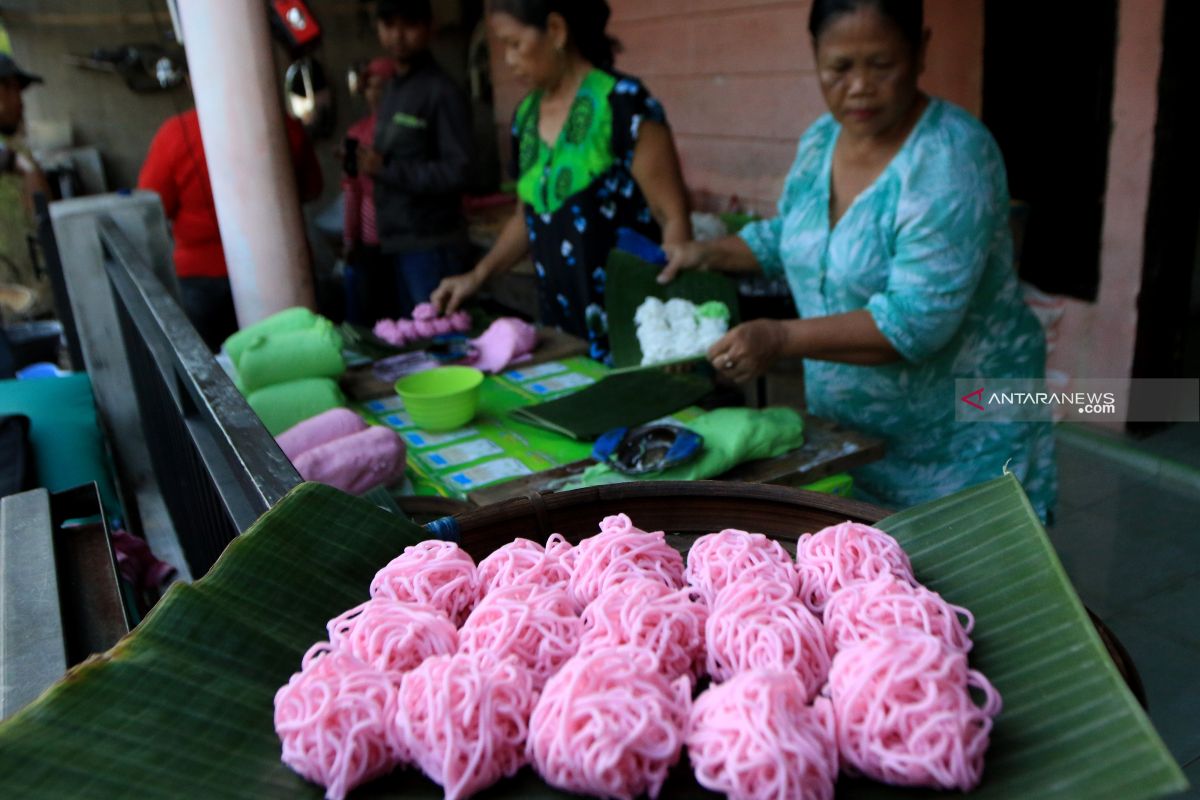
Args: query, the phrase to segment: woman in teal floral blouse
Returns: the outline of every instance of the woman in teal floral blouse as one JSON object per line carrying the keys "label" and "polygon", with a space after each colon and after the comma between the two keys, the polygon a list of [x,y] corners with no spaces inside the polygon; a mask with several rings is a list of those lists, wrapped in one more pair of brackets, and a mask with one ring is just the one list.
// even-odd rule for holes
{"label": "woman in teal floral blouse", "polygon": [[855,471],[856,487],[863,498],[894,507],[913,505],[1001,475],[1006,466],[1021,480],[1034,508],[1045,518],[1056,500],[1053,428],[1047,423],[956,423],[955,378],[1043,378],[1045,365],[1045,336],[1021,297],[1014,269],[1005,165],[991,134],[971,115],[916,88],[928,37],[922,26],[921,0],[815,0],[810,18],[818,76],[829,111],[804,134],[773,219],[753,224],[733,238],[667,247],[671,260],[660,279],[667,282],[681,269],[717,269],[732,272],[760,271],[786,276],[800,314],[798,321],[757,320],[738,326],[709,350],[712,364],[731,380],[742,381],[762,374],[780,357],[804,357],[807,404],[810,412],[885,439],[885,459]]}

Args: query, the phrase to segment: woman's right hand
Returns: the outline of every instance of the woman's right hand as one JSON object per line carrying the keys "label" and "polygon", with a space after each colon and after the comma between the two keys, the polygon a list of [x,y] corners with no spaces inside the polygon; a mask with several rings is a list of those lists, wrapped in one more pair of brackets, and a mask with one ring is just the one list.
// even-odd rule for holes
{"label": "woman's right hand", "polygon": [[440,315],[448,315],[458,310],[464,302],[478,291],[483,281],[473,269],[466,273],[445,278],[441,282],[431,295],[430,301],[437,310]]}
{"label": "woman's right hand", "polygon": [[679,272],[686,270],[702,270],[707,268],[708,256],[708,248],[703,242],[689,241],[678,244],[665,244],[662,248],[668,259],[668,263],[660,272],[657,278],[659,284],[668,284],[676,278]]}

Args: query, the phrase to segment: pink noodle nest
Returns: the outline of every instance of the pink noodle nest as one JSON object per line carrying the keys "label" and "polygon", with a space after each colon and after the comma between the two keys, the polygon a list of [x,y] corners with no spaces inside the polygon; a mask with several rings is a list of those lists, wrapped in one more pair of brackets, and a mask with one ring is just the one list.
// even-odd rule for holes
{"label": "pink noodle nest", "polygon": [[644,794],[656,799],[671,767],[679,761],[691,702],[691,683],[686,677],[671,682],[661,673],[655,655],[642,647],[623,646],[573,658],[548,682],[535,708],[529,725],[528,756],[540,775],[550,784],[565,791],[631,800]]}
{"label": "pink noodle nest", "polygon": [[403,553],[378,572],[371,583],[370,590],[371,597],[384,597],[403,602],[416,602],[430,605],[446,614],[455,625],[461,625],[478,598],[478,579],[476,566],[470,556],[454,543],[430,540],[405,548]]}
{"label": "pink noodle nest", "polygon": [[871,581],[853,584],[835,592],[824,609],[824,627],[831,654],[896,626],[919,630],[941,639],[950,649],[966,654],[973,645],[969,635],[974,625],[974,618],[966,608],[950,604],[939,595],[922,586],[914,586],[886,573]]}
{"label": "pink noodle nest", "polygon": [[568,594],[563,587],[544,587],[534,584],[518,584],[495,589],[484,597],[468,618],[459,632],[461,653],[490,653],[499,658],[514,656],[531,672],[534,688],[540,690],[547,680],[578,650],[581,633],[581,623]]}
{"label": "pink noodle nest", "polygon": [[566,589],[570,576],[570,569],[558,556],[564,546],[569,552],[570,546],[557,533],[550,537],[549,550],[536,542],[527,539],[519,538],[499,548],[478,564],[479,587],[481,596],[499,587],[530,583],[546,587],[560,586]]}
{"label": "pink noodle nest", "polygon": [[[1001,697],[982,674],[968,669],[966,655],[946,647],[940,639],[917,630],[895,628],[843,649],[835,658],[829,676],[829,690],[834,709],[840,754],[845,766],[874,779],[893,784],[969,791],[977,786],[981,777],[993,719],[1001,709]],[[982,709],[973,702],[968,687],[979,688],[985,699]]]}
{"label": "pink noodle nest", "polygon": [[600,524],[601,533],[582,541],[570,556],[573,561],[569,590],[579,606],[583,608],[596,599],[603,590],[630,577],[640,576],[654,578],[673,588],[683,588],[684,565],[682,554],[667,544],[663,532],[646,532],[634,526],[628,516],[619,514],[604,518]]}
{"label": "pink noodle nest", "polygon": [[454,653],[458,648],[458,632],[447,616],[430,605],[401,602],[384,597],[377,597],[345,612],[328,623],[329,642],[333,648],[350,654],[377,670],[388,674],[398,683],[400,674],[416,667],[429,656]]}
{"label": "pink noodle nest", "polygon": [[396,689],[390,679],[347,653],[330,650],[327,643],[318,643],[305,654],[301,670],[277,691],[274,700],[274,725],[282,743],[282,761],[306,779],[326,787],[326,799],[340,800],[353,788],[390,772],[405,756],[390,734],[397,703]]}
{"label": "pink noodle nest", "polygon": [[637,645],[650,650],[658,657],[661,671],[670,679],[686,675],[695,680],[702,674],[705,655],[705,627],[708,617],[708,608],[704,603],[693,599],[688,589],[673,589],[652,578],[637,577],[629,579],[607,589],[585,609],[582,618],[583,635],[578,648],[582,656],[618,645]]}
{"label": "pink noodle nest", "polygon": [[724,681],[749,670],[766,669],[794,672],[800,677],[811,698],[824,683],[830,666],[830,659],[821,623],[795,595],[788,584],[759,580],[732,584],[718,593],[706,626],[708,674],[716,681]]}
{"label": "pink noodle nest", "polygon": [[712,686],[697,698],[691,711],[686,746],[697,781],[707,789],[724,794],[732,800],[791,800],[797,798],[832,800],[839,767],[832,707],[827,699],[818,697],[813,706],[806,705],[807,690],[796,674],[773,671],[747,671],[723,684]]}
{"label": "pink noodle nest", "polygon": [[779,543],[761,534],[732,529],[701,536],[691,547],[687,557],[686,580],[711,606],[716,594],[732,582],[759,577],[789,584],[795,593],[799,586],[799,575],[792,558]]}
{"label": "pink noodle nest", "polygon": [[799,595],[814,613],[821,614],[830,597],[838,590],[855,582],[873,579],[886,573],[916,584],[908,556],[894,538],[882,531],[860,523],[846,522],[835,526],[830,526],[815,534],[804,534],[797,542],[797,566],[800,577]]}
{"label": "pink noodle nest", "polygon": [[433,656],[405,675],[399,691],[395,721],[397,736],[407,749],[412,761],[430,778],[442,786],[446,800],[464,798],[516,773],[527,762],[524,756],[528,721],[536,696],[529,671],[513,658],[499,659],[489,654],[459,654],[452,656]]}

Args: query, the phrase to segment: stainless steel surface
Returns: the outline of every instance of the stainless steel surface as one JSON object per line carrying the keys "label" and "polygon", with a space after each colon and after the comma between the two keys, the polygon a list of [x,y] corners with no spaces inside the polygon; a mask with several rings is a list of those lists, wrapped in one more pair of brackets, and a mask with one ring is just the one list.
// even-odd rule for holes
{"label": "stainless steel surface", "polygon": [[54,553],[49,493],[43,488],[0,499],[0,719],[7,718],[35,699],[42,690],[60,677],[67,667],[64,633],[59,608],[59,589]]}

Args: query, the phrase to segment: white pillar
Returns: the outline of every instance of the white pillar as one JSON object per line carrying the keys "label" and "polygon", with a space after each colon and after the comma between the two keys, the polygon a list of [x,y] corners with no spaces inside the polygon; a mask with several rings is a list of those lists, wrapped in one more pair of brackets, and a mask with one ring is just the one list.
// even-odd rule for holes
{"label": "white pillar", "polygon": [[279,82],[273,61],[266,6],[259,0],[178,0],[178,9],[212,188],[239,324],[244,327],[287,307],[315,305],[310,263],[296,183],[285,132]]}

